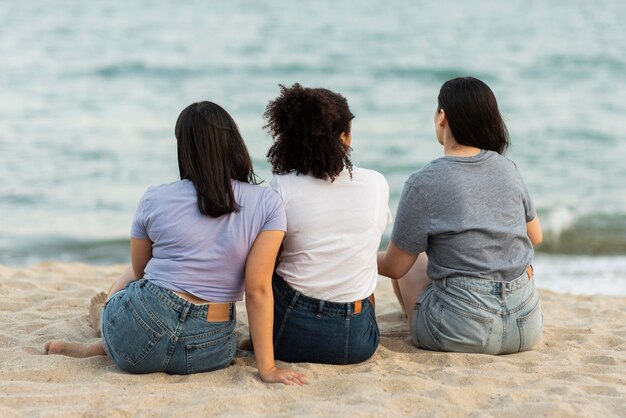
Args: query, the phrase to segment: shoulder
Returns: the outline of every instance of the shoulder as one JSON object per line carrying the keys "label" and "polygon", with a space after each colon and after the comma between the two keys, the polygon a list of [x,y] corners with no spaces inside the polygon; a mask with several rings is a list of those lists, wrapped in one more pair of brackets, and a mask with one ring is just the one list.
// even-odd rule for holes
{"label": "shoulder", "polygon": [[182,180],[169,183],[150,186],[148,187],[143,196],[143,199],[155,199],[164,198],[171,196],[183,194],[187,194],[191,193],[195,195],[196,192],[195,187],[191,181],[187,180]]}
{"label": "shoulder", "polygon": [[280,196],[290,195],[295,192],[299,192],[304,189],[308,189],[314,185],[317,180],[312,176],[304,174],[299,174],[294,172],[283,174],[274,174],[267,187],[277,192]]}
{"label": "shoulder", "polygon": [[494,164],[501,164],[507,166],[511,166],[515,167],[515,163],[509,158],[494,151],[488,150],[484,152],[484,156],[483,154],[482,160]]}
{"label": "shoulder", "polygon": [[375,170],[357,167],[353,167],[352,180],[348,178],[347,182],[356,182],[362,185],[361,187],[364,187],[370,189],[377,189],[382,191],[388,194],[389,190],[389,186],[387,181],[385,177],[380,173]]}
{"label": "shoulder", "polygon": [[299,174],[294,171],[293,172],[282,174],[274,174],[271,179],[269,183],[270,187],[277,185],[283,185],[301,182],[307,180],[307,178],[312,177],[304,174]]}
{"label": "shoulder", "polygon": [[387,184],[387,182],[385,178],[380,172],[370,169],[358,167],[353,167],[353,176],[360,176],[366,178],[371,179],[375,181]]}
{"label": "shoulder", "polygon": [[261,188],[262,198],[269,203],[278,203],[282,204],[282,200],[277,192],[270,187],[265,187],[258,186],[260,190]]}
{"label": "shoulder", "polygon": [[501,171],[509,173],[515,176],[520,175],[519,170],[515,162],[507,157],[504,156],[490,150],[489,160],[494,166],[498,167]]}
{"label": "shoulder", "polygon": [[252,184],[236,180],[232,180],[233,188],[237,194],[247,197],[257,198],[261,196],[265,187],[259,186],[261,185]]}
{"label": "shoulder", "polygon": [[262,201],[268,203],[279,201],[280,203],[280,198],[276,192],[270,187],[258,185],[237,181],[233,181],[233,185],[236,190],[239,190],[239,194],[245,199],[249,199],[258,201]]}
{"label": "shoulder", "polygon": [[449,169],[448,161],[442,158],[438,158],[428,163],[424,166],[411,174],[407,179],[405,183],[408,186],[419,186],[432,183],[441,177],[442,174]]}

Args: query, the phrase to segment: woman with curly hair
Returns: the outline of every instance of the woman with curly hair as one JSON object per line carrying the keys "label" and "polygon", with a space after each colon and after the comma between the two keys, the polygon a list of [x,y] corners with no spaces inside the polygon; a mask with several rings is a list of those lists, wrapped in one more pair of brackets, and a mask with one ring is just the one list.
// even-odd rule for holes
{"label": "woman with curly hair", "polygon": [[264,115],[267,121],[266,128],[274,141],[267,154],[274,176],[269,185],[283,198],[287,216],[287,230],[273,280],[274,302],[274,345],[276,358],[287,362],[311,362],[333,364],[351,364],[365,361],[373,355],[379,343],[379,332],[375,317],[372,297],[377,281],[376,255],[382,235],[390,220],[387,182],[379,172],[355,167],[350,160],[351,122],[353,116],[344,97],[327,89],[307,88],[295,83],[291,88],[280,86],[280,95],[268,104]]}

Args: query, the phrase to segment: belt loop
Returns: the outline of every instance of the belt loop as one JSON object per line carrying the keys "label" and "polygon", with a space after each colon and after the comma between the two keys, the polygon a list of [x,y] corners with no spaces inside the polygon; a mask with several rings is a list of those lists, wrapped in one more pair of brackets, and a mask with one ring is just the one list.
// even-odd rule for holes
{"label": "belt loop", "polygon": [[316,316],[321,318],[325,303],[325,301],[324,300],[320,300],[319,305],[318,303],[318,308]]}
{"label": "belt loop", "polygon": [[444,288],[448,287],[447,286],[447,277],[444,277],[442,280],[443,289]]}
{"label": "belt loop", "polygon": [[180,315],[179,318],[179,322],[184,322],[187,316],[190,309],[191,303],[186,301],[185,301],[183,305],[183,310]]}
{"label": "belt loop", "polygon": [[298,299],[301,294],[300,292],[296,291],[295,291],[291,299],[289,304],[289,308],[293,308]]}

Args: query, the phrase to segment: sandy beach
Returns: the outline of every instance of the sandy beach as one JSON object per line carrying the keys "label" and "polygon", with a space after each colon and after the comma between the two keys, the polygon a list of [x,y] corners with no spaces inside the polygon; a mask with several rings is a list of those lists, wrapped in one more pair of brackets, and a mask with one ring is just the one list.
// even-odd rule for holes
{"label": "sandy beach", "polygon": [[[535,351],[502,356],[435,353],[417,349],[412,344],[388,280],[381,280],[377,294],[377,313],[382,336],[380,346],[372,359],[359,365],[345,366],[298,364],[291,366],[309,376],[310,384],[304,387],[263,384],[257,375],[254,358],[243,353],[225,370],[188,376],[172,376],[161,373],[146,375],[130,375],[121,370],[107,357],[80,359],[43,355],[43,344],[50,339],[67,339],[82,342],[94,341],[96,336],[88,321],[88,304],[91,297],[108,286],[123,266],[97,266],[48,262],[17,269],[0,266],[0,416],[114,416],[360,416],[508,416],[512,417],[557,416],[626,416],[626,297],[578,296],[541,291],[545,320],[545,336]],[[238,333],[247,336],[247,321],[244,304],[238,304]]]}

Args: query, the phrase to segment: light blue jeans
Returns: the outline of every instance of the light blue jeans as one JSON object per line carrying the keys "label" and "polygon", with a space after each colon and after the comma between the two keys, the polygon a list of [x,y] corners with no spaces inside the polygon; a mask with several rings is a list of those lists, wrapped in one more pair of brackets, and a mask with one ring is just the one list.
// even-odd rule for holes
{"label": "light blue jeans", "polygon": [[165,372],[172,374],[188,374],[209,371],[226,367],[231,364],[237,348],[237,340],[235,332],[235,307],[233,302],[230,308],[230,320],[223,322],[207,322],[208,305],[196,305],[181,298],[174,293],[142,279],[129,283],[125,289],[115,294],[104,307],[102,318],[102,334],[105,351],[123,370],[133,373]]}
{"label": "light blue jeans", "polygon": [[526,273],[511,282],[498,282],[475,278],[457,277],[434,281],[424,292],[418,300],[412,314],[412,341],[419,348],[437,351],[466,352],[494,354],[502,354],[519,352],[531,349],[541,338],[543,331],[543,317],[537,292],[532,278]]}

